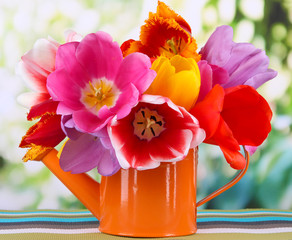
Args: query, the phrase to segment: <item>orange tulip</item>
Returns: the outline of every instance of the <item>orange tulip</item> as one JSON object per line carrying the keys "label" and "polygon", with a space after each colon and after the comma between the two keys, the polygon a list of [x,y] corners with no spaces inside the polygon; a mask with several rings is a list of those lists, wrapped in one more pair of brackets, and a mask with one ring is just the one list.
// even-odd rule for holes
{"label": "orange tulip", "polygon": [[123,43],[121,47],[124,57],[134,52],[141,52],[147,55],[151,58],[156,58],[160,56],[164,56],[170,58],[175,55],[180,55],[184,57],[196,59],[197,63],[200,59],[200,55],[196,52],[197,46],[195,39],[191,35],[191,29],[187,22],[183,18],[177,14],[166,5],[162,2],[158,1],[157,13],[149,13],[149,19],[145,21],[147,23],[141,27],[140,41],[136,41],[131,39]]}

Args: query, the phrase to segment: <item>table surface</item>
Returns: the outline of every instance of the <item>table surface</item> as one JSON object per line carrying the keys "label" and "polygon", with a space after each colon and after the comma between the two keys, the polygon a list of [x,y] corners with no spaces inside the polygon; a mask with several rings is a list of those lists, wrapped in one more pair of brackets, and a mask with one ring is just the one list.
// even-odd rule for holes
{"label": "table surface", "polygon": [[[85,240],[93,239],[110,240],[133,240],[133,238],[119,237],[105,234],[98,232],[98,220],[87,210],[70,211],[50,210],[22,211],[8,211],[0,210],[0,240],[4,240],[17,239],[26,240],[40,239],[44,240],[48,239],[52,240],[56,239],[65,240],[76,240],[80,239]],[[263,239],[268,240],[292,240],[292,211],[286,211],[266,209],[248,209],[235,211],[223,210],[199,210],[197,220],[198,230],[196,234],[182,237],[164,238],[165,239],[170,239],[187,240],[191,239],[204,240],[218,240],[222,239],[227,240]],[[141,238],[144,239],[161,239],[162,238]]]}

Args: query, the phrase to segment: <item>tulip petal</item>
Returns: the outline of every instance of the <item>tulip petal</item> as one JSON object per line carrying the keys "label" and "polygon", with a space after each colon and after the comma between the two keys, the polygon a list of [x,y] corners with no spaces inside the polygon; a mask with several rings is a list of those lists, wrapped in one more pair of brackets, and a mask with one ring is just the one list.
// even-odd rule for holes
{"label": "tulip petal", "polygon": [[112,117],[111,115],[108,115],[108,117],[102,119],[97,116],[86,110],[79,110],[81,111],[76,111],[71,115],[73,115],[73,119],[77,127],[83,131],[88,133],[92,133],[96,131],[98,131],[102,128],[109,122]]}
{"label": "tulip petal", "polygon": [[58,144],[64,139],[65,135],[62,130],[60,120],[61,122],[61,116],[53,114],[47,114],[49,115],[44,115],[40,120],[29,129],[24,137],[23,137],[21,142],[19,146],[23,148],[30,147],[31,147],[32,144],[36,145],[40,145],[46,147],[54,147]]}
{"label": "tulip petal", "polygon": [[202,60],[198,62],[199,70],[200,68],[201,80],[201,86],[198,99],[197,101],[202,101],[207,94],[216,84],[220,84],[221,85],[225,83],[229,80],[229,76],[227,71],[224,69],[215,65],[210,65],[206,60]]}
{"label": "tulip petal", "polygon": [[158,1],[157,11],[157,15],[163,18],[174,19],[180,26],[191,34],[191,29],[189,25],[181,16],[176,13],[165,4],[164,2]]}
{"label": "tulip petal", "polygon": [[16,71],[17,75],[21,76],[29,88],[36,92],[47,93],[46,84],[47,77],[49,73],[45,71],[39,67],[34,65],[34,63],[20,61],[16,67]]}
{"label": "tulip petal", "polygon": [[87,134],[82,134],[78,139],[74,141],[72,140],[68,140],[63,149],[60,159],[60,164],[61,168],[65,171],[71,171],[71,173],[80,173],[88,171],[98,166],[100,167],[100,171],[107,173],[116,171],[116,165],[114,164],[100,163],[106,161],[110,161],[114,162],[113,156],[111,155],[109,150],[104,148],[97,137]]}
{"label": "tulip petal", "polygon": [[198,103],[191,109],[190,113],[199,120],[200,126],[205,130],[206,134],[206,140],[210,139],[214,135],[217,130],[218,126],[221,116],[220,116],[223,106],[224,97],[225,95],[224,90],[220,85],[216,85],[206,96],[203,101],[202,101]]}
{"label": "tulip petal", "polygon": [[[231,26],[221,26],[216,29],[207,42],[201,51],[202,57],[203,60],[207,60],[208,64],[217,66],[226,70],[229,76],[229,80],[221,83],[217,82],[225,88],[241,85],[249,85],[257,88],[267,81],[275,77],[277,73],[274,71],[268,68],[269,60],[264,51],[255,48],[252,44],[246,43],[236,43],[232,41],[233,33]],[[221,72],[220,80],[226,79]]]}
{"label": "tulip petal", "polygon": [[174,103],[179,106],[182,106],[188,110],[194,105],[198,96],[200,88],[200,74],[198,66],[194,59],[188,59],[184,58],[178,55],[176,55],[169,60],[163,57],[158,58],[153,64],[152,68],[157,72],[157,76],[149,88],[146,92],[147,94],[160,95],[168,98]]}
{"label": "tulip petal", "polygon": [[197,99],[198,93],[199,95],[200,83],[200,78],[195,72],[189,71],[183,71],[176,74],[172,77],[169,79],[168,84],[170,85],[170,89],[171,89],[166,96],[167,97],[173,101],[176,105],[181,106],[188,110],[193,106]]}
{"label": "tulip petal", "polygon": [[89,34],[79,43],[76,53],[76,57],[83,68],[87,70],[88,74],[91,78],[95,78],[99,79],[105,77],[106,79],[113,80],[117,73],[123,58],[120,48],[117,42],[113,42],[111,36],[104,32],[98,32],[96,33]]}
{"label": "tulip petal", "polygon": [[116,80],[115,82],[117,85],[119,89],[123,89],[129,85],[129,83],[131,83],[137,88],[140,93],[144,93],[148,87],[149,87],[156,75],[155,71],[151,70],[151,63],[149,57],[141,53],[134,53],[129,55],[123,60],[123,61],[117,74]]}
{"label": "tulip petal", "polygon": [[133,135],[133,129],[131,121],[127,121],[127,119],[131,119],[130,116],[127,116],[125,121],[125,118],[118,121],[116,118],[112,119],[109,125],[108,130],[110,139],[115,150],[116,155],[119,162],[122,168],[127,169],[130,167],[141,168],[143,167],[148,169],[156,167],[160,164],[152,160],[147,150],[148,149],[145,144],[145,142],[141,143],[142,142],[137,141],[137,137]]}
{"label": "tulip petal", "polygon": [[36,145],[32,144],[32,145],[23,158],[23,161],[26,162],[29,160],[41,161],[45,155],[49,153],[53,148],[54,147],[44,147],[40,145]]}
{"label": "tulip petal", "polygon": [[[162,46],[164,46],[166,41],[173,38],[174,36],[177,39],[182,38],[180,39],[184,39],[185,42],[188,42],[190,35],[182,28],[179,25],[174,19],[167,19],[157,16],[156,14],[150,13],[149,16],[149,20],[148,18],[145,22],[146,24],[141,27],[141,33],[140,37],[141,43],[145,46],[147,46],[154,50],[154,54],[156,49],[157,50]],[[158,56],[161,54],[157,55]],[[151,57],[153,56],[148,56]]]}
{"label": "tulip petal", "polygon": [[153,141],[152,145],[150,148],[150,154],[151,158],[155,161],[164,162],[170,162],[182,160],[186,157],[190,148],[193,137],[192,131],[187,129],[185,130],[176,129],[172,129],[168,131],[167,130],[167,134],[161,134],[160,141]]}
{"label": "tulip petal", "polygon": [[[193,137],[190,146],[190,148],[194,148],[196,147],[204,141],[206,137],[206,131],[199,127],[199,122],[196,118],[183,108],[181,107],[179,107],[180,112],[183,114],[184,121],[182,121],[186,129],[190,129],[192,132]],[[196,126],[198,127],[194,127],[194,123]]]}
{"label": "tulip petal", "polygon": [[202,59],[207,60],[210,64],[219,66],[221,67],[225,65],[230,58],[231,54],[232,47],[234,46],[234,42],[232,41],[233,35],[233,31],[232,27],[224,25],[224,26],[217,27],[215,31],[212,34],[205,45],[200,52],[201,56],[202,54]]}
{"label": "tulip petal", "polygon": [[72,117],[72,115],[63,115],[61,119],[61,125],[62,129],[66,136],[72,140],[75,140],[79,138],[82,134],[81,132],[76,130],[76,127]]}
{"label": "tulip petal", "polygon": [[64,33],[66,41],[67,42],[76,42],[74,41],[80,42],[82,39],[82,35],[81,35],[70,29],[68,31],[67,29]]}
{"label": "tulip petal", "polygon": [[215,133],[212,138],[213,141],[222,148],[231,150],[235,151],[239,151],[241,149],[237,140],[234,136],[233,133],[227,124],[223,119],[221,116],[218,126],[218,127]]}
{"label": "tulip petal", "polygon": [[[269,60],[265,53],[265,52],[255,48],[253,45],[249,44],[249,48],[253,48],[246,50],[245,44],[237,44],[233,49],[232,53],[233,53],[231,57],[229,62],[223,67],[229,72],[230,76],[228,83],[223,84],[224,88],[245,84],[245,82],[251,78],[259,73],[263,73],[268,70]],[[248,50],[249,50],[251,55],[248,55]],[[245,58],[241,57],[245,56]]]}
{"label": "tulip petal", "polygon": [[38,104],[51,98],[52,97],[48,94],[50,93],[45,93],[29,92],[28,92],[20,94],[17,98],[17,102],[23,106],[27,108],[31,108],[33,106]]}
{"label": "tulip petal", "polygon": [[171,90],[170,85],[166,84],[166,80],[170,79],[175,73],[175,67],[171,65],[171,62],[165,57],[159,57],[152,65],[152,69],[154,69],[157,73],[156,77],[146,92],[146,94],[156,95],[167,96],[167,93]]}
{"label": "tulip petal", "polygon": [[64,44],[59,47],[56,56],[56,64],[55,62],[56,69],[63,68],[64,68],[69,72],[76,67],[77,62],[75,54],[77,48],[79,44],[79,42],[69,42]]}
{"label": "tulip petal", "polygon": [[72,115],[72,109],[63,102],[59,102],[59,105],[58,105],[56,113],[60,115]]}
{"label": "tulip petal", "polygon": [[91,79],[87,73],[81,66],[78,61],[76,57],[76,51],[79,45],[79,42],[70,42],[60,46],[58,49],[56,57],[56,70],[64,68],[68,75],[72,75],[72,79],[76,85],[80,86],[82,89]]}
{"label": "tulip petal", "polygon": [[47,87],[54,101],[61,101],[65,103],[65,105],[69,107],[73,110],[79,110],[83,108],[84,106],[80,101],[81,94],[80,89],[80,83],[79,81],[80,79],[73,75],[68,73],[65,69],[61,68],[63,69],[57,70],[49,75],[47,83]]}
{"label": "tulip petal", "polygon": [[228,71],[223,68],[219,67],[215,65],[211,65],[213,76],[213,84],[211,85],[216,86],[214,85],[218,84],[222,85],[229,81],[229,76]]}
{"label": "tulip petal", "polygon": [[225,158],[232,168],[239,170],[243,169],[245,167],[246,163],[246,161],[242,154],[238,151],[227,148],[220,146],[220,150],[221,149],[223,153]]}
{"label": "tulip petal", "polygon": [[266,139],[271,129],[270,121],[272,117],[272,113],[270,108],[268,104],[264,98],[253,88],[249,86],[242,86],[226,89],[226,94],[222,113],[221,114],[227,124],[232,131],[234,136],[241,145],[245,145],[258,146]]}
{"label": "tulip petal", "polygon": [[59,103],[54,101],[50,99],[45,101],[44,101],[32,107],[31,108],[27,116],[27,120],[31,121],[32,120],[39,118],[46,114],[52,114],[56,113],[57,108],[58,104]]}
{"label": "tulip petal", "polygon": [[[256,49],[252,44],[248,43],[234,43],[233,48],[232,46],[230,57],[228,61],[225,65],[217,65],[221,67],[222,67],[228,71],[229,75],[231,75],[246,61],[253,58],[253,56],[256,56],[261,53],[264,52],[259,49]],[[268,59],[264,59],[264,64],[267,64]],[[232,39],[233,38],[229,39],[232,40]]]}
{"label": "tulip petal", "polygon": [[269,69],[265,72],[257,74],[254,76],[248,79],[245,83],[245,84],[250,86],[256,88],[256,89],[269,80],[275,78],[277,76],[277,72],[271,69]]}
{"label": "tulip petal", "polygon": [[120,95],[118,100],[116,104],[113,108],[110,108],[110,111],[115,112],[118,118],[118,119],[122,118],[126,116],[130,113],[132,107],[133,107],[137,104],[139,97],[140,94],[139,93],[135,86],[131,83],[128,86],[128,88],[124,90],[124,92]]}
{"label": "tulip petal", "polygon": [[40,40],[37,40],[33,47],[33,49],[31,50],[22,57],[23,62],[28,62],[36,64],[39,68],[47,72],[51,72],[54,71],[55,67],[55,58],[57,49],[59,45],[56,41],[52,40],[42,39],[38,39]]}
{"label": "tulip petal", "polygon": [[132,53],[139,52],[147,55],[148,56],[155,56],[159,55],[159,53],[158,49],[153,53],[154,50],[153,50],[146,46],[142,45],[141,41],[136,41],[132,39],[126,41],[121,45],[121,49],[124,57],[125,57]]}
{"label": "tulip petal", "polygon": [[118,152],[116,150],[117,157],[122,167],[126,169],[130,167],[140,169],[138,170],[143,170],[155,168],[159,166],[161,162],[153,160],[152,158],[149,151],[149,144],[148,144],[144,142],[137,142],[137,139],[130,137],[132,138],[128,138],[124,144]]}
{"label": "tulip petal", "polygon": [[243,169],[245,166],[245,159],[239,151],[240,151],[240,147],[238,142],[237,141],[234,137],[232,132],[229,127],[224,121],[221,117],[221,119],[219,123],[218,128],[216,132],[213,137],[213,141],[219,146],[223,153],[226,160],[230,165],[232,168],[237,169]]}
{"label": "tulip petal", "polygon": [[249,153],[250,157],[251,156],[255,153],[258,148],[259,147],[253,146],[245,146],[245,148]]}
{"label": "tulip petal", "polygon": [[[98,167],[97,165],[98,173],[101,174],[103,176],[110,176],[114,174],[118,171],[119,171],[121,167],[117,159],[113,150],[111,150],[110,153],[110,157],[106,159],[106,158],[99,162]],[[104,146],[103,143],[102,145]]]}
{"label": "tulip petal", "polygon": [[37,40],[32,49],[23,56],[22,59],[17,66],[16,71],[24,80],[29,87],[36,92],[47,93],[46,85],[46,81],[47,77],[55,68],[55,58],[57,49],[59,45],[58,43],[52,40],[42,39]]}
{"label": "tulip petal", "polygon": [[213,78],[212,69],[210,65],[208,64],[206,60],[202,60],[198,62],[198,66],[200,70],[201,82],[201,84],[199,94],[197,101],[198,102],[203,100],[207,94],[209,92],[210,92],[213,86]]}

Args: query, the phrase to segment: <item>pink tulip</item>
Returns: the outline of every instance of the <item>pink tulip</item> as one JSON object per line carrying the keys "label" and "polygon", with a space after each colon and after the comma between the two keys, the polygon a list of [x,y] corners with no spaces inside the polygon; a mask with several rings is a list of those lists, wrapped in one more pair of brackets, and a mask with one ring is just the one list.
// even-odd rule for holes
{"label": "pink tulip", "polygon": [[56,71],[49,75],[47,85],[50,94],[54,100],[60,102],[57,111],[58,114],[67,115],[72,115],[73,121],[77,129],[83,132],[90,133],[94,133],[100,130],[116,115],[118,119],[125,117],[137,103],[141,95],[149,86],[155,77],[156,73],[150,69],[151,65],[150,59],[146,55],[139,53],[135,53],[127,56],[124,60],[118,43],[112,41],[112,38],[107,34],[103,32],[98,32],[87,35],[80,43],[74,42],[65,44],[59,47],[56,58]]}

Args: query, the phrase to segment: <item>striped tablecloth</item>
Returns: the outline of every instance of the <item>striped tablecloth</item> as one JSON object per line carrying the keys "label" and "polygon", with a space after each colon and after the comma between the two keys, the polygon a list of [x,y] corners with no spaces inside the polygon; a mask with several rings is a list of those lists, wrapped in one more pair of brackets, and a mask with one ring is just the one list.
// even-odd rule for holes
{"label": "striped tablecloth", "polygon": [[[100,233],[98,230],[98,220],[89,212],[85,210],[75,211],[39,210],[35,211],[0,211],[0,240],[8,240],[12,239],[25,240],[29,240],[38,239],[43,240],[66,239],[75,240],[79,239],[86,240],[91,239],[97,240],[102,239],[107,240],[132,239],[134,238],[120,237]],[[218,240],[222,239],[227,240],[259,239],[272,240],[292,240],[292,212],[275,210],[259,209],[250,209],[246,210],[230,211],[223,210],[206,210],[198,211],[198,216],[197,220],[198,226],[198,232],[194,235],[172,238],[163,238],[166,239],[172,239],[187,240],[191,239],[204,240]],[[159,238],[150,238],[154,240]]]}

